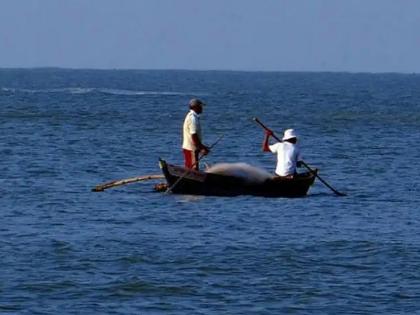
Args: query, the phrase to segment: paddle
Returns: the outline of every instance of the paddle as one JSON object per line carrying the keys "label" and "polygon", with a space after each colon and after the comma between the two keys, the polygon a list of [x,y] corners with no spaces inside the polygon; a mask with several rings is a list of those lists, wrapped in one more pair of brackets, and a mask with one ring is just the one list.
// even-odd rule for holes
{"label": "paddle", "polygon": [[118,180],[111,181],[103,184],[98,185],[93,188],[92,189],[93,192],[101,192],[109,188],[137,182],[146,180],[155,179],[161,179],[165,178],[164,176],[159,174],[160,175],[147,175],[130,178]]}
{"label": "paddle", "polygon": [[[346,194],[338,191],[331,186],[317,174],[318,173],[314,171],[303,161],[301,161],[302,165],[303,165],[313,174],[326,186],[333,191],[336,195],[341,196],[346,196]],[[267,130],[271,130],[265,126],[258,118],[254,117],[253,120],[260,125],[263,129]],[[282,142],[284,142],[274,134],[274,131],[272,135],[277,141]]]}
{"label": "paddle", "polygon": [[[177,179],[174,183],[174,184],[169,187],[168,188],[166,192],[167,193],[171,192],[176,185],[195,167],[200,160],[206,156],[204,154],[200,156],[199,157],[195,163],[193,164],[191,168],[186,170],[184,174]],[[224,134],[222,134],[209,148],[210,153],[211,151],[211,150],[224,136]]]}

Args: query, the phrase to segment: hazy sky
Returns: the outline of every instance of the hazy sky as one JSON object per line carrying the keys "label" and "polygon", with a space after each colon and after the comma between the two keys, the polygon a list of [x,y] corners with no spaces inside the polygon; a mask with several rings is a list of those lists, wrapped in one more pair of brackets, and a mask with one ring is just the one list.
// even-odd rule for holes
{"label": "hazy sky", "polygon": [[46,66],[78,68],[195,69],[310,71],[399,72],[420,72],[420,0],[0,0],[0,67],[42,67]]}

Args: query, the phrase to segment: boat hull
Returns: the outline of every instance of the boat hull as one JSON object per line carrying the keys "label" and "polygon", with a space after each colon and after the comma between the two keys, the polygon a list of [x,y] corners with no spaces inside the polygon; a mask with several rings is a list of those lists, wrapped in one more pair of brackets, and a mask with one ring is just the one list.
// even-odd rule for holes
{"label": "boat hull", "polygon": [[244,179],[239,177],[209,173],[188,169],[166,163],[164,160],[160,160],[160,166],[167,182],[168,190],[173,193],[178,194],[204,195],[211,196],[229,196],[248,195],[270,197],[304,197],[315,180],[317,169],[310,172],[299,174],[292,179],[288,179],[281,177],[274,177],[261,183],[249,183]]}

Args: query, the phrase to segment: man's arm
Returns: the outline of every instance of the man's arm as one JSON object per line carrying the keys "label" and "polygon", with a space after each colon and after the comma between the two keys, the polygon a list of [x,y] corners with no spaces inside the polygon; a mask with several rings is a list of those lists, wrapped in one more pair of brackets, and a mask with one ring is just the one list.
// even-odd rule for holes
{"label": "man's arm", "polygon": [[195,133],[191,135],[193,142],[198,149],[203,155],[207,155],[210,151],[210,149],[202,143],[197,134]]}
{"label": "man's arm", "polygon": [[269,148],[269,139],[271,135],[272,137],[273,133],[272,131],[267,129],[265,133],[264,142],[263,140],[262,149],[265,152],[271,152],[271,150]]}

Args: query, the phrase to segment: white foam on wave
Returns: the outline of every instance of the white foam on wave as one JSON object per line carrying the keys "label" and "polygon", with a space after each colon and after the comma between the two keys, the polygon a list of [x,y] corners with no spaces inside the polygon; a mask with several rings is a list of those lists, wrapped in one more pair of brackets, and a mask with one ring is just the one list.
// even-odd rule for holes
{"label": "white foam on wave", "polygon": [[5,92],[14,93],[28,93],[32,94],[41,93],[57,93],[80,94],[85,94],[98,92],[99,93],[110,94],[115,95],[138,96],[148,95],[155,96],[172,96],[187,95],[194,95],[198,94],[189,92],[190,93],[167,91],[154,91],[132,90],[119,89],[103,88],[92,88],[70,87],[59,88],[41,89],[30,89],[18,88],[20,89],[3,87],[2,86],[1,91]]}
{"label": "white foam on wave", "polygon": [[10,92],[14,93],[16,90],[17,89],[11,88],[2,87],[1,90],[3,92]]}
{"label": "white foam on wave", "polygon": [[205,172],[209,173],[232,176],[238,177],[243,179],[249,183],[261,183],[268,179],[272,178],[274,176],[263,169],[252,166],[246,163],[218,163],[208,168]]}
{"label": "white foam on wave", "polygon": [[131,90],[117,89],[102,88],[98,89],[99,92],[107,94],[120,95],[159,95],[186,95],[186,93],[179,92],[161,91],[147,91]]}
{"label": "white foam on wave", "polygon": [[24,89],[6,88],[5,87],[1,88],[1,90],[6,92],[19,93],[28,93],[32,94],[43,93],[59,93],[80,94],[84,94],[89,93],[95,90],[94,88],[87,88],[71,87],[63,88],[41,89]]}

